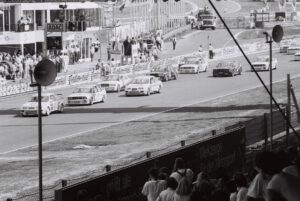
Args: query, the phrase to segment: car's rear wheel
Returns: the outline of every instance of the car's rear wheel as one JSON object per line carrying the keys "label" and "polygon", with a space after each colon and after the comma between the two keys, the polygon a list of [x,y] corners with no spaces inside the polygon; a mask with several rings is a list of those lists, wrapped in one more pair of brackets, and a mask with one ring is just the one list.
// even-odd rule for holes
{"label": "car's rear wheel", "polygon": [[106,95],[103,95],[102,99],[102,103],[104,103],[106,99]]}
{"label": "car's rear wheel", "polygon": [[160,85],[157,91],[157,93],[160,93],[161,89],[161,87]]}
{"label": "car's rear wheel", "polygon": [[49,116],[50,114],[50,108],[47,108],[45,115],[45,116]]}
{"label": "car's rear wheel", "polygon": [[59,108],[59,113],[62,113],[64,110],[64,105],[62,103]]}

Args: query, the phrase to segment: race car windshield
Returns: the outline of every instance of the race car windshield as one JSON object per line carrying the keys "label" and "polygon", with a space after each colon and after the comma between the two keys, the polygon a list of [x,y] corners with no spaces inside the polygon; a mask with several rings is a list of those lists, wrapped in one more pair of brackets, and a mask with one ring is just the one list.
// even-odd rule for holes
{"label": "race car windshield", "polygon": [[199,62],[200,61],[196,58],[187,58],[185,63],[188,64],[198,64]]}
{"label": "race car windshield", "polygon": [[92,93],[92,89],[90,88],[76,88],[73,93]]}
{"label": "race car windshield", "polygon": [[135,81],[134,79],[132,83],[135,84],[148,84],[149,83],[149,79],[135,79]]}
{"label": "race car windshield", "polygon": [[233,67],[236,65],[233,63],[220,63],[215,67],[220,68]]}
{"label": "race car windshield", "polygon": [[102,80],[107,81],[119,81],[119,76],[117,75],[112,75],[104,77],[104,79]]}
{"label": "race car windshield", "polygon": [[259,57],[255,60],[258,62],[265,62],[269,61],[268,57]]}
{"label": "race car windshield", "polygon": [[[49,101],[49,97],[47,96],[42,96],[41,98],[41,102],[48,102]],[[38,102],[38,96],[34,96],[34,98],[33,96],[29,102]]]}

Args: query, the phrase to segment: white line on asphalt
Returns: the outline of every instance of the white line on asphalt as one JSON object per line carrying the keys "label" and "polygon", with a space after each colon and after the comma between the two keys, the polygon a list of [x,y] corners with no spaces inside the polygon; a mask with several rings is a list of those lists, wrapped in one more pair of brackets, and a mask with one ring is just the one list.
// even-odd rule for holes
{"label": "white line on asphalt", "polygon": [[[241,31],[235,34],[234,37],[236,40],[238,36],[245,31],[248,31],[246,30],[242,31]],[[226,47],[228,44],[229,43],[234,40],[231,38],[223,45],[224,46],[222,48]]]}
{"label": "white line on asphalt", "polygon": [[238,12],[241,8],[241,5],[238,3],[234,1],[230,0],[227,2],[230,2],[236,5],[237,5],[237,9],[227,13],[226,14],[230,13],[234,13]]}
{"label": "white line on asphalt", "polygon": [[[178,107],[159,112],[143,116],[131,119],[132,120],[122,121],[124,122],[115,123],[105,126],[95,129],[88,130],[62,137],[47,141],[43,142],[43,144],[45,144],[59,140],[67,139],[67,138],[79,136],[84,134],[91,133],[96,131],[100,131],[102,129],[107,128],[112,126],[121,125],[121,124],[129,122],[138,120],[156,115],[182,108],[210,101],[224,97],[252,90],[256,88],[258,88],[262,87],[261,85],[257,85],[246,89],[239,90],[223,95],[207,99],[202,100],[197,102],[188,104]],[[32,147],[38,146],[38,144],[33,145],[27,146],[12,150],[6,152],[0,153],[0,155],[2,155],[10,153],[24,149]],[[273,82],[273,84],[276,83],[286,80],[286,78],[284,78]],[[300,77],[300,73],[295,75],[294,74],[293,78],[297,78]]]}

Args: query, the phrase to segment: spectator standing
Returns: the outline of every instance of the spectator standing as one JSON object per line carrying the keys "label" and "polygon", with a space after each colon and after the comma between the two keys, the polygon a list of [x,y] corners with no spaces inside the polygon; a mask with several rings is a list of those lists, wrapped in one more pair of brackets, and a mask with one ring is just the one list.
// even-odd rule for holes
{"label": "spectator standing", "polygon": [[174,51],[176,49],[176,45],[177,41],[175,34],[172,39],[173,49]]}
{"label": "spectator standing", "polygon": [[210,43],[208,48],[209,50],[209,58],[212,59],[213,59],[214,55],[214,50],[212,44]]}
{"label": "spectator standing", "polygon": [[116,50],[115,49],[116,42],[116,38],[114,34],[112,34],[110,41],[110,42],[112,45],[112,51]]}
{"label": "spectator standing", "polygon": [[191,198],[191,201],[200,201],[198,200],[205,201],[210,201],[211,194],[214,188],[213,184],[211,182],[209,177],[207,173],[203,172],[201,172],[197,175],[197,179],[193,184],[193,190]]}
{"label": "spectator standing", "polygon": [[69,48],[70,62],[70,64],[74,64],[75,62],[75,44],[72,42]]}
{"label": "spectator standing", "polygon": [[291,201],[296,201],[300,200],[300,180],[296,177],[282,171],[282,165],[284,162],[281,157],[278,153],[275,157],[271,158],[269,162],[273,167],[271,171],[269,173],[272,177],[268,184],[267,189],[267,201],[276,201],[280,200]]}
{"label": "spectator standing", "polygon": [[300,155],[298,155],[294,160],[291,165],[288,166],[283,169],[283,173],[284,172],[293,176],[294,176],[300,180]]}
{"label": "spectator standing", "polygon": [[237,201],[247,201],[247,194],[248,190],[247,185],[247,181],[245,177],[242,173],[236,173],[234,176],[234,180],[237,187]]}
{"label": "spectator standing", "polygon": [[79,45],[76,45],[74,50],[75,58],[75,62],[79,62],[80,56],[80,50]]}
{"label": "spectator standing", "polygon": [[111,43],[109,43],[107,47],[107,61],[110,61],[111,59],[111,50],[112,52],[111,47]]}
{"label": "spectator standing", "polygon": [[157,199],[155,200],[158,201],[174,201],[174,197],[176,188],[177,188],[178,184],[174,178],[170,177],[168,178],[167,179],[167,189],[162,191],[159,195]]}
{"label": "spectator standing", "polygon": [[200,44],[198,51],[199,52],[203,52],[202,44],[201,46]]}
{"label": "spectator standing", "polygon": [[191,184],[192,184],[193,178],[193,171],[190,169],[185,167],[185,163],[183,159],[181,158],[176,158],[175,161],[172,174],[171,173],[170,177],[174,177],[179,184],[180,179],[181,179],[184,172],[186,173],[186,177],[187,177],[190,183]]}
{"label": "spectator standing", "polygon": [[162,191],[166,189],[166,185],[165,181],[159,180],[158,179],[158,173],[159,173],[157,169],[153,168],[148,171],[149,179],[150,180],[146,182],[143,187],[142,192],[143,195],[147,196],[147,200],[150,201],[156,201],[157,198]]}
{"label": "spectator standing", "polygon": [[229,193],[229,197],[230,201],[237,201],[237,190],[236,185],[234,181],[235,180],[232,180],[228,181],[226,185],[228,193]]}
{"label": "spectator standing", "polygon": [[90,52],[91,62],[93,62],[93,60],[95,52],[95,47],[93,43],[90,48]]}
{"label": "spectator standing", "polygon": [[248,189],[247,195],[247,199],[250,200],[267,200],[267,186],[273,174],[274,170],[274,162],[275,154],[269,151],[263,151],[256,154],[254,161],[255,165],[255,169],[256,169],[258,173],[252,181]]}

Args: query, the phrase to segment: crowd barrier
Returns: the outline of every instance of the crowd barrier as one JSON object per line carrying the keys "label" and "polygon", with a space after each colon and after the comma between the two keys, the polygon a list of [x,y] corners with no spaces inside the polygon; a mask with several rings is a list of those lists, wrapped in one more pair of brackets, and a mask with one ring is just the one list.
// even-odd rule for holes
{"label": "crowd barrier", "polygon": [[148,179],[147,170],[152,167],[160,168],[161,167],[168,167],[171,171],[176,157],[183,157],[187,162],[187,166],[196,172],[205,171],[209,173],[214,173],[217,168],[222,167],[226,167],[230,172],[234,172],[244,164],[245,133],[245,129],[242,127],[224,133],[216,137],[212,137],[208,139],[184,146],[176,150],[139,162],[105,174],[89,180],[62,188],[55,191],[55,201],[66,201],[77,200],[77,193],[81,190],[86,190],[91,198],[99,194],[107,198],[114,196],[115,200],[124,201],[129,201],[145,200],[145,197],[140,194],[141,188]]}
{"label": "crowd barrier", "polygon": [[[144,75],[150,72],[151,68],[161,65],[170,65],[177,66],[180,60],[184,57],[193,55],[208,58],[208,51],[202,52],[195,52],[173,57],[167,59],[149,62],[132,65],[128,65],[116,67],[111,68],[111,73],[118,74],[140,75]],[[87,71],[89,72],[70,74],[71,75],[58,76],[54,82],[46,89],[53,89],[60,88],[76,84],[89,82],[99,80],[101,76],[100,70]],[[0,84],[0,97],[12,95],[21,93],[30,92],[34,90],[30,85],[30,81],[21,81],[23,82],[18,82],[6,84]],[[240,56],[241,53],[237,46],[231,46],[227,47],[214,49],[215,59],[220,59],[233,57]],[[258,52],[267,51],[269,47],[267,43],[256,42],[251,44],[245,44],[241,45],[242,49],[247,53],[254,53]],[[289,44],[294,43],[296,39],[287,39],[280,42],[283,44]]]}

